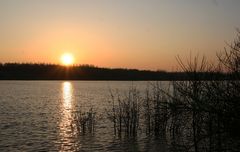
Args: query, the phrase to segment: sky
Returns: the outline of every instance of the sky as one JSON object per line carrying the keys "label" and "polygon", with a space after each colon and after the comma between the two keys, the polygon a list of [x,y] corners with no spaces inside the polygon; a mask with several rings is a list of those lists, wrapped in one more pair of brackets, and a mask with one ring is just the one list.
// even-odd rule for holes
{"label": "sky", "polygon": [[91,64],[102,67],[109,67],[114,68],[118,67],[157,70],[166,70],[171,71],[177,67],[176,56],[179,56],[185,59],[192,55],[204,55],[210,60],[214,62],[216,53],[223,50],[227,43],[231,43],[237,34],[236,28],[240,28],[240,0],[125,0],[0,0],[0,62],[22,62],[49,63],[60,64],[60,58],[63,53],[72,53],[75,59],[75,64]]}

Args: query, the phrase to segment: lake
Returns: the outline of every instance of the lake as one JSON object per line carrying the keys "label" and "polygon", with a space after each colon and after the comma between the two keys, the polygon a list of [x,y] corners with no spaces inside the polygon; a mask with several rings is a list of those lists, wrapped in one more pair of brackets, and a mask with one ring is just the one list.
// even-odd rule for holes
{"label": "lake", "polygon": [[[0,151],[84,151],[167,151],[167,145],[165,140],[146,137],[144,133],[134,138],[121,137],[114,136],[112,124],[106,117],[106,109],[109,109],[110,90],[114,91],[118,90],[120,94],[128,93],[127,92],[131,86],[136,86],[140,92],[144,92],[150,82],[142,81],[133,82],[125,81],[0,81]],[[82,134],[77,133],[73,126],[73,114],[80,109],[82,110],[91,108],[89,107],[93,107],[97,115],[96,124],[94,133]]]}

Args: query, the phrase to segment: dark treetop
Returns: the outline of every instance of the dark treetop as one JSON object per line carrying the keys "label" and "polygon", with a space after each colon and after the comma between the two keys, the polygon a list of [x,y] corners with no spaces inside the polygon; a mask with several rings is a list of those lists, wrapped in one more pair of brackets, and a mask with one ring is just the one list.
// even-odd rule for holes
{"label": "dark treetop", "polygon": [[[160,80],[164,81],[164,80],[168,81],[175,80],[188,80],[192,79],[196,73],[173,72],[159,71],[141,70],[133,69],[113,68],[115,69],[107,68],[101,68],[90,65],[84,65],[64,66],[53,64],[47,64],[13,63],[6,63],[4,64],[0,64],[0,80]],[[223,74],[212,72],[203,72],[201,73],[197,73],[199,79],[203,80],[220,79],[224,79],[227,77]]]}

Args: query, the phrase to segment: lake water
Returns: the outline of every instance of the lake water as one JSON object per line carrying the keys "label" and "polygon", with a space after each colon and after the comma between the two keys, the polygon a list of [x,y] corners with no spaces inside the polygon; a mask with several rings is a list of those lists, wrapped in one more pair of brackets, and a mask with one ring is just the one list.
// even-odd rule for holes
{"label": "lake water", "polygon": [[[119,138],[114,135],[112,125],[105,117],[105,110],[109,108],[109,104],[110,90],[117,90],[122,93],[127,92],[132,85],[136,86],[140,91],[144,91],[149,83],[150,82],[104,81],[0,81],[0,151],[84,151],[167,151],[167,147],[164,140],[155,139],[141,135],[136,138]],[[90,134],[79,134],[74,130],[72,125],[73,121],[73,113],[80,109],[86,109],[93,106],[97,114],[97,120],[95,130],[95,132]]]}

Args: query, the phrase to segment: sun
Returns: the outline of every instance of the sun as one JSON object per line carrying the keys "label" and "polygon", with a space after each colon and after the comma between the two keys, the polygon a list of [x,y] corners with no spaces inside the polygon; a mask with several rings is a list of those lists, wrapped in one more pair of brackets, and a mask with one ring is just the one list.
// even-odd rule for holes
{"label": "sun", "polygon": [[66,66],[72,65],[74,63],[74,59],[73,55],[69,53],[66,53],[62,55],[61,58],[61,63]]}

